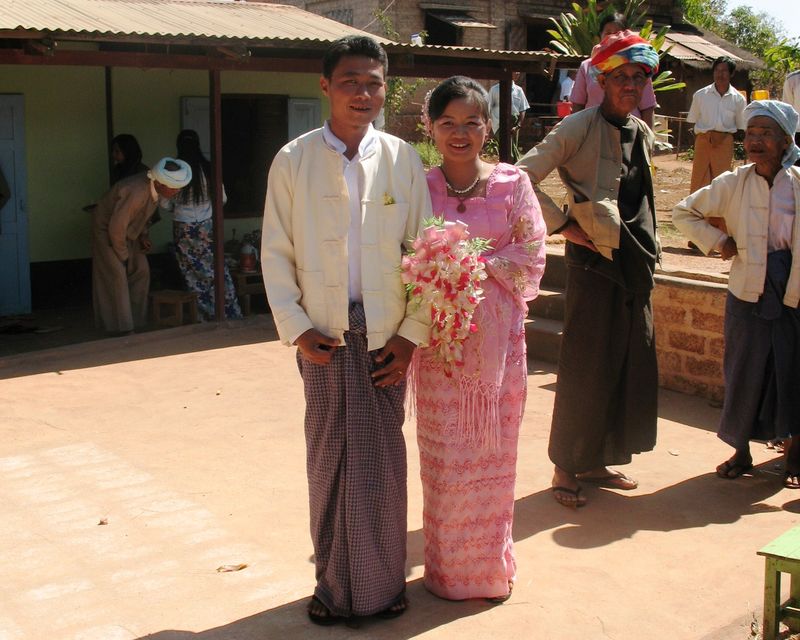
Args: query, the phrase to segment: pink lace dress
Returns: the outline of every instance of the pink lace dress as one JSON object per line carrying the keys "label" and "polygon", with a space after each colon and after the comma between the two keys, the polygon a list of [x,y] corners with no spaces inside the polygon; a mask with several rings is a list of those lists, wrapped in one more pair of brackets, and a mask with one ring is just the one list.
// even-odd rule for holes
{"label": "pink lace dress", "polygon": [[516,575],[512,536],[518,436],[526,398],[526,352],[524,326],[528,301],[536,296],[545,264],[545,225],[527,174],[511,165],[498,164],[487,181],[485,196],[466,199],[466,212],[457,213],[458,200],[447,195],[444,177],[440,169],[432,168],[427,177],[435,215],[467,223],[471,236],[490,239],[492,248],[485,254],[488,277],[483,283],[484,297],[473,316],[478,330],[464,342],[464,366],[450,377],[445,376],[441,361],[428,349],[419,350],[415,368],[417,429],[423,491],[423,526],[425,542],[425,588],[441,597],[455,600],[506,595]]}

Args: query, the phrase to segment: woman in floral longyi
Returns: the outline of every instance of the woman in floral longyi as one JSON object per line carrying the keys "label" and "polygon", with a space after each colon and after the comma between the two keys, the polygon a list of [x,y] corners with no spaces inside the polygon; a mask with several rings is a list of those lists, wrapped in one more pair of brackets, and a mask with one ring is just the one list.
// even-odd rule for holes
{"label": "woman in floral longyi", "polygon": [[456,75],[440,83],[430,95],[423,113],[428,130],[443,158],[441,167],[431,169],[427,177],[435,216],[465,223],[472,238],[488,239],[490,247],[483,255],[487,277],[482,283],[483,297],[473,315],[474,330],[463,342],[463,364],[453,367],[441,358],[442,349],[420,349],[415,363],[416,407],[424,503],[423,523],[425,542],[425,588],[446,599],[486,598],[495,603],[509,598],[516,575],[512,538],[512,526],[518,437],[526,396],[526,359],[524,325],[528,301],[536,297],[545,262],[545,225],[527,174],[509,164],[488,165],[479,156],[488,134],[488,104],[485,90],[472,79]]}

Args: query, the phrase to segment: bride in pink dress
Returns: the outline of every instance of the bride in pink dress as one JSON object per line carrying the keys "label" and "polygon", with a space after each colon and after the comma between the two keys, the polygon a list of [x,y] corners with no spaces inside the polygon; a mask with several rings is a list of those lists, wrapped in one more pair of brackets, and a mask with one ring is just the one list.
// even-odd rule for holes
{"label": "bride in pink dress", "polygon": [[527,174],[508,164],[489,165],[479,157],[488,135],[488,108],[486,91],[472,79],[456,76],[445,80],[431,93],[426,108],[428,130],[443,158],[441,167],[431,169],[427,177],[435,216],[466,222],[471,236],[488,239],[492,245],[484,255],[488,277],[482,284],[484,295],[472,318],[478,329],[464,341],[464,365],[448,376],[439,357],[431,349],[421,349],[416,360],[416,411],[424,505],[425,570],[424,585],[435,595],[449,599],[486,598],[495,603],[509,598],[516,575],[512,536],[518,436],[525,404],[527,375],[524,323],[528,301],[536,297],[545,264],[545,224]]}

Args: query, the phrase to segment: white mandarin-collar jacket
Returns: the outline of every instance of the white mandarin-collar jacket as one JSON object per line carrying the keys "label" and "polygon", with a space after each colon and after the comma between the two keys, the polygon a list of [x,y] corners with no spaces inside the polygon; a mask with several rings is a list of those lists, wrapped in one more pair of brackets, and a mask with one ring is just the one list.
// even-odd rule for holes
{"label": "white mandarin-collar jacket", "polygon": [[[278,152],[269,171],[262,237],[262,267],[267,295],[281,340],[288,345],[311,327],[341,341],[348,326],[349,299],[347,242],[350,219],[348,190],[343,173],[341,155],[324,142],[321,128],[291,141]],[[362,195],[361,258],[362,296],[366,319],[369,350],[383,347],[389,338],[397,334],[417,344],[426,344],[429,335],[430,310],[408,303],[399,268],[403,249],[418,233],[423,220],[431,217],[431,203],[422,163],[413,147],[396,137],[377,131],[375,144],[371,145],[360,161]]]}

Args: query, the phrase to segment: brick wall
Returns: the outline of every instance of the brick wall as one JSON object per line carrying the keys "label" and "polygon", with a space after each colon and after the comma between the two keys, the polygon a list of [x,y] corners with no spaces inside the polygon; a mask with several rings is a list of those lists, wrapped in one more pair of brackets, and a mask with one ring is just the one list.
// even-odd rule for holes
{"label": "brick wall", "polygon": [[724,394],[722,362],[724,346],[723,331],[725,300],[728,286],[722,284],[658,275],[652,298],[659,370],[660,385],[666,388],[689,394],[702,396],[717,401],[721,400]]}

